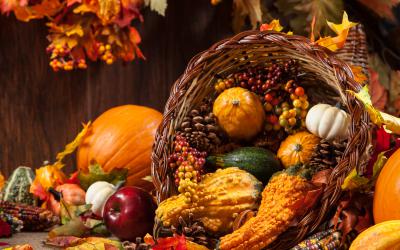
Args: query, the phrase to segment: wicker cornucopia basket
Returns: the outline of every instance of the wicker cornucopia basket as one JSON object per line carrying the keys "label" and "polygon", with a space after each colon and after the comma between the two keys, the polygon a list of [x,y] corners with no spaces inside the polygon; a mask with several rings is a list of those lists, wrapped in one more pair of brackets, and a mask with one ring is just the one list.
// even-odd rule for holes
{"label": "wicker cornucopia basket", "polygon": [[314,45],[304,37],[268,31],[247,31],[215,44],[209,49],[195,56],[189,63],[187,68],[181,77],[175,82],[165,108],[163,120],[157,132],[152,157],[152,174],[159,202],[177,193],[172,172],[168,168],[168,157],[172,150],[173,141],[175,130],[187,113],[202,101],[204,97],[215,95],[213,84],[217,78],[226,76],[238,70],[248,67],[265,65],[287,59],[295,59],[305,73],[302,77],[302,84],[308,91],[309,97],[312,103],[323,102],[333,104],[340,102],[346,111],[351,114],[351,125],[349,130],[347,147],[339,163],[333,170],[319,203],[312,209],[294,226],[281,235],[269,248],[274,249],[286,249],[291,247],[317,228],[325,218],[327,211],[336,204],[341,194],[341,185],[345,177],[353,167],[357,167],[360,171],[365,168],[369,158],[368,153],[371,143],[371,126],[369,117],[362,104],[345,90],[359,91],[363,87],[354,80],[350,66],[325,48]]}

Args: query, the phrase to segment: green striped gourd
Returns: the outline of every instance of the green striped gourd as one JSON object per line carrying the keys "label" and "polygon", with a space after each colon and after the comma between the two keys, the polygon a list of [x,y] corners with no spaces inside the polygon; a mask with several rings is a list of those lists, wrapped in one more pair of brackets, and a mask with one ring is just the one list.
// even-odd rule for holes
{"label": "green striped gourd", "polygon": [[7,181],[1,195],[1,200],[6,201],[18,203],[22,203],[31,205],[35,205],[37,201],[34,197],[29,191],[32,183],[35,177],[34,173],[32,169],[28,167],[21,166],[14,170],[12,174]]}

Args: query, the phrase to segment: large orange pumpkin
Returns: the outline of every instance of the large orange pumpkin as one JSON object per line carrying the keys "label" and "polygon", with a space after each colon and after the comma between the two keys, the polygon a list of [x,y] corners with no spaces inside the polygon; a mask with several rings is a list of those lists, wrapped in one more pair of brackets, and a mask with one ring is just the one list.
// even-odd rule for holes
{"label": "large orange pumpkin", "polygon": [[381,172],[378,177],[375,188],[373,207],[373,212],[375,223],[378,223],[389,220],[400,220],[400,148],[391,156],[385,164]]}
{"label": "large orange pumpkin", "polygon": [[156,130],[162,119],[162,114],[155,110],[147,107],[132,105],[123,105],[111,109],[105,112],[96,119],[93,123],[90,132],[83,140],[77,152],[77,161],[78,169],[84,172],[88,172],[88,167],[91,163],[96,162],[100,164],[104,171],[108,172],[117,168],[124,168],[128,169],[128,177],[126,185],[138,186],[148,190],[154,189],[152,183],[142,179],[151,174],[150,166],[151,162],[151,152]]}

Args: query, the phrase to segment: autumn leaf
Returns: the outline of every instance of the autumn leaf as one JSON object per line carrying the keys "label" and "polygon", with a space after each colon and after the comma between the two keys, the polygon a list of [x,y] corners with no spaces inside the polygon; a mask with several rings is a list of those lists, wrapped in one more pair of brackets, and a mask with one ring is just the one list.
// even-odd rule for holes
{"label": "autumn leaf", "polygon": [[350,67],[354,76],[354,80],[359,83],[362,84],[367,80],[367,76],[361,71],[363,70],[361,66],[358,66],[350,65]]}
{"label": "autumn leaf", "polygon": [[98,16],[101,20],[103,24],[107,24],[114,20],[119,14],[121,10],[121,4],[120,0],[100,0],[98,1],[99,5],[99,9],[97,14]]}
{"label": "autumn leaf", "polygon": [[159,14],[163,16],[165,16],[165,12],[167,7],[167,0],[145,0],[145,6],[151,7],[149,8],[154,11],[155,11]]}
{"label": "autumn leaf", "polygon": [[371,100],[374,107],[382,111],[384,110],[387,102],[388,97],[387,99],[388,94],[387,91],[383,85],[381,84],[379,80],[379,76],[377,72],[371,69],[369,69],[370,76],[369,87],[371,95]]}
{"label": "autumn leaf", "polygon": [[83,124],[83,129],[81,130],[73,141],[66,145],[64,151],[61,152],[57,154],[56,158],[57,160],[56,165],[57,163],[61,165],[62,165],[62,161],[64,158],[66,156],[74,152],[76,148],[80,145],[84,138],[89,132],[91,127],[91,123],[90,120],[87,124]]}
{"label": "autumn leaf", "polygon": [[384,120],[381,114],[378,110],[373,107],[371,98],[369,93],[369,89],[367,85],[366,85],[357,93],[356,93],[350,90],[346,90],[351,94],[354,95],[364,106],[370,117],[373,123],[377,125],[377,126],[381,126],[384,121]]}
{"label": "autumn leaf", "polygon": [[2,190],[5,184],[5,179],[2,173],[0,171],[0,192]]}
{"label": "autumn leaf", "polygon": [[275,20],[273,20],[268,24],[262,24],[260,27],[260,31],[271,30],[277,31],[279,32],[283,30],[283,28],[280,24],[279,20],[273,19]]}
{"label": "autumn leaf", "polygon": [[400,4],[400,0],[358,0],[358,1],[377,14],[381,17],[385,18],[393,22],[397,21],[396,20],[396,19],[393,12],[393,7],[398,6],[396,5]]}
{"label": "autumn leaf", "polygon": [[253,29],[256,29],[258,24],[262,22],[262,16],[261,5],[260,0],[234,0],[233,5],[234,3],[233,18],[233,29],[235,32],[239,32],[244,25],[247,17],[249,18]]}
{"label": "autumn leaf", "polygon": [[13,7],[13,10],[15,15],[18,20],[24,21],[26,22],[31,20],[32,19],[39,19],[45,17],[50,17],[54,15],[58,12],[60,11],[63,6],[59,1],[60,0],[43,0],[40,4],[29,6],[24,6],[18,5]]}
{"label": "autumn leaf", "polygon": [[315,17],[314,34],[318,36],[321,34],[327,35],[328,28],[326,24],[325,20],[329,20],[338,21],[343,10],[343,0],[289,0],[276,0],[272,2],[278,10],[280,16],[286,17],[287,20],[289,20],[290,28],[293,29],[296,34],[301,34],[305,35],[310,32],[309,25],[312,21]]}
{"label": "autumn leaf", "polygon": [[373,166],[373,170],[372,177],[368,178],[363,176],[360,176],[357,172],[356,168],[353,168],[353,169],[346,177],[341,187],[343,191],[344,190],[368,190],[372,188],[380,172],[387,160],[387,158],[385,155],[386,151],[382,151],[384,152],[379,153],[375,162]]}
{"label": "autumn leaf", "polygon": [[331,51],[335,51],[338,49],[343,48],[347,38],[350,28],[354,27],[358,23],[351,22],[348,20],[348,16],[346,12],[344,12],[342,20],[342,23],[338,24],[335,24],[331,22],[327,21],[328,26],[338,35],[334,37],[329,36],[327,37],[322,37],[318,40],[315,42],[318,44],[331,50]]}

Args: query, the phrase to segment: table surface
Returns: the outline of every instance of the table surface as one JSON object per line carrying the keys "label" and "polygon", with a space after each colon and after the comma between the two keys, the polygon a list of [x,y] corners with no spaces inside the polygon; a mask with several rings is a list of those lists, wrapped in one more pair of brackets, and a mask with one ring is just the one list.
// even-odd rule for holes
{"label": "table surface", "polygon": [[[33,248],[35,250],[45,249],[43,250],[51,249],[55,249],[57,248],[45,247],[42,242],[47,238],[47,233],[43,232],[37,233],[27,233],[23,232],[21,233],[14,234],[11,238],[0,238],[0,242],[4,242],[9,244],[10,245],[15,245],[30,244]],[[1,250],[5,247],[0,247]]]}

